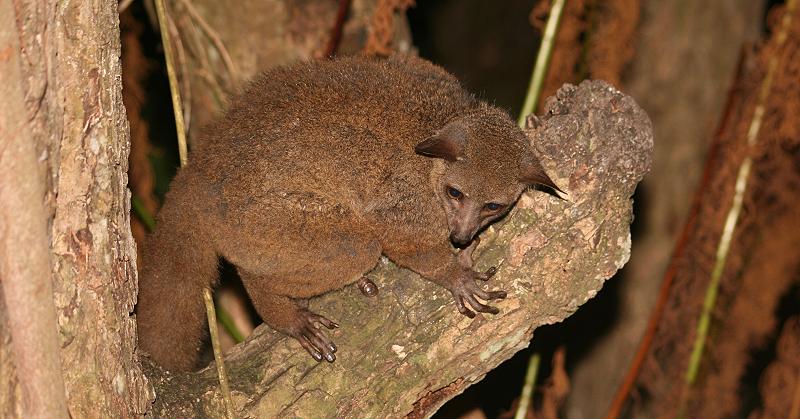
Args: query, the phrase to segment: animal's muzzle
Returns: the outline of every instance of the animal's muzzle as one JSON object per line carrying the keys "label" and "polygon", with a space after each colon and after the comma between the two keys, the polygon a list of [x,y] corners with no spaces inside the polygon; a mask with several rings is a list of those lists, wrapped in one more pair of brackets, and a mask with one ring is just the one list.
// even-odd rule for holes
{"label": "animal's muzzle", "polygon": [[472,239],[472,235],[468,233],[451,232],[450,239],[452,243],[458,247],[463,247],[467,245]]}

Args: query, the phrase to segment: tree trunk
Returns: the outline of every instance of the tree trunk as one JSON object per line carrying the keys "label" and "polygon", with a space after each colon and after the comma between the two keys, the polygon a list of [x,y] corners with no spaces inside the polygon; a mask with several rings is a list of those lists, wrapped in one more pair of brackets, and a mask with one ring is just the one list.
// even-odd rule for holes
{"label": "tree trunk", "polygon": [[[121,98],[120,67],[120,42],[116,1],[11,0],[0,4],[1,35],[0,62],[3,91],[0,121],[0,158],[4,167],[0,205],[0,251],[4,306],[0,312],[0,417],[133,417],[145,413],[153,397],[135,354],[135,323],[131,315],[136,299],[135,248],[129,229],[129,195],[127,188],[128,127]],[[37,281],[34,293],[19,293],[20,284]],[[47,360],[30,369],[29,359]],[[41,392],[42,377],[50,389]],[[25,270],[12,269],[25,260]],[[6,163],[16,163],[10,174]],[[38,340],[47,345],[31,345]]]}

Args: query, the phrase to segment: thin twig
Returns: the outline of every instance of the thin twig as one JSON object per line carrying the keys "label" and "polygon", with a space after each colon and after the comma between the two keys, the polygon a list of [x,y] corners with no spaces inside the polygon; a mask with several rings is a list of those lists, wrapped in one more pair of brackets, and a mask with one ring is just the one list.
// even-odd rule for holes
{"label": "thin twig", "polygon": [[184,126],[191,126],[191,105],[192,93],[190,80],[183,42],[176,24],[172,16],[167,15],[171,35],[174,40],[176,48],[176,57],[180,69],[181,97],[183,105]]}
{"label": "thin twig", "polygon": [[756,108],[747,133],[747,144],[749,151],[739,168],[736,181],[733,201],[727,215],[716,253],[714,266],[704,300],[701,316],[698,322],[696,337],[685,377],[686,385],[679,409],[679,415],[683,415],[687,407],[689,392],[696,381],[711,321],[711,314],[715,306],[719,290],[719,285],[727,260],[734,233],[738,223],[744,197],[753,163],[752,153],[757,141],[773,79],[781,57],[779,52],[787,37],[787,33],[796,4],[796,0],[789,0],[777,38],[775,53],[770,58],[766,74],[760,89]]}
{"label": "thin twig", "polygon": [[194,70],[194,74],[196,75],[206,82],[211,88],[210,95],[214,101],[214,103],[218,108],[222,108],[224,105],[226,96],[214,75],[206,69],[201,67]]}
{"label": "thin twig", "polygon": [[[182,107],[179,88],[175,71],[168,25],[168,17],[165,6],[164,0],[155,0],[167,68],[168,73],[177,133],[181,166],[185,166],[188,160],[188,153]],[[214,357],[222,394],[228,418],[234,418],[233,408],[224,361],[220,348],[216,319],[216,315],[210,289],[204,289],[204,300],[208,318]]]}
{"label": "thin twig", "polygon": [[217,325],[217,320],[210,288],[204,288],[203,293],[206,309],[214,357],[217,361],[216,366],[227,416],[230,419],[235,417],[231,400],[231,396],[228,379],[225,367],[222,361],[222,353],[219,341],[219,337]]}
{"label": "thin twig", "polygon": [[182,106],[177,78],[175,72],[172,53],[172,47],[169,34],[167,19],[167,15],[164,0],[155,0],[156,8],[164,51],[170,87],[178,141],[180,162],[181,166],[185,166],[187,162],[187,158],[188,150],[186,140],[184,120],[183,119]]}
{"label": "thin twig", "polygon": [[536,378],[540,361],[540,357],[539,353],[534,353],[530,358],[528,367],[525,378],[525,383],[523,387],[516,413],[513,419],[524,419],[530,406],[533,392],[535,386]]}
{"label": "thin twig", "polygon": [[566,0],[554,0],[550,12],[537,56],[528,91],[519,118],[518,123],[520,127],[524,127],[526,116],[533,113],[541,95],[544,78],[547,73],[556,35],[564,8]]}
{"label": "thin twig", "polygon": [[200,30],[194,25],[185,25],[183,34],[186,34],[187,40],[190,44],[195,56],[199,63],[198,68],[194,68],[194,74],[198,75],[206,81],[211,89],[213,97],[220,108],[226,96],[218,79],[212,72],[212,66],[208,54],[208,50],[200,39],[201,35]]}
{"label": "thin twig", "polygon": [[205,34],[212,42],[219,53],[229,73],[229,78],[235,85],[239,80],[239,74],[234,62],[231,57],[224,43],[217,32],[205,21],[194,6],[189,0],[180,0],[181,4],[186,8],[191,18],[198,24]]}

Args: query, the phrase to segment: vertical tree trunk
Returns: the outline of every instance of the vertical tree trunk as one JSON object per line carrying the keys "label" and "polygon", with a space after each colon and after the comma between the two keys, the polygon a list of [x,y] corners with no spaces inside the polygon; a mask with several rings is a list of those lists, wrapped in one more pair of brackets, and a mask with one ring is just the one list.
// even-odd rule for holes
{"label": "vertical tree trunk", "polygon": [[[64,2],[53,0],[10,0],[1,2],[0,62],[3,88],[16,92],[0,96],[0,160],[18,163],[14,173],[2,172],[3,199],[0,203],[0,252],[5,305],[0,312],[0,416],[51,416],[36,410],[40,403],[59,400],[58,383],[62,381],[67,408],[52,402],[48,412],[75,417],[130,417],[145,413],[152,395],[135,354],[135,325],[132,314],[136,299],[135,250],[129,227],[129,195],[127,188],[128,127],[121,98],[117,1],[103,0]],[[12,300],[12,287],[20,281],[36,280],[8,268],[36,251],[37,247],[48,246],[46,257],[30,258],[26,270],[44,274],[43,286],[34,291],[39,300]],[[51,347],[26,344],[19,337],[22,332],[38,334],[33,338],[47,342],[47,333],[58,332]],[[50,378],[51,392],[29,392],[27,388],[39,373]],[[17,317],[11,313],[49,309],[55,316]],[[38,357],[51,360],[26,371],[25,357]],[[28,227],[32,244],[15,235],[22,227]],[[8,202],[5,197],[28,195],[27,201]],[[10,213],[14,205],[23,207]]]}
{"label": "vertical tree trunk", "polygon": [[[0,277],[2,284],[0,291],[0,359],[2,388],[7,390],[0,398],[0,411],[6,416],[13,414],[20,416],[67,418],[63,381],[60,374],[60,364],[53,297],[47,234],[47,219],[42,199],[44,192],[44,174],[37,160],[35,145],[27,135],[25,119],[18,117],[25,114],[24,91],[22,81],[19,39],[13,31],[7,29],[0,32],[0,42],[5,46],[1,51],[8,51],[0,61],[0,93],[6,100],[0,118],[0,197]],[[11,2],[3,2],[0,6],[0,28],[15,28],[14,15]],[[14,369],[21,379],[9,373]],[[9,323],[15,325],[13,329],[8,328]]]}

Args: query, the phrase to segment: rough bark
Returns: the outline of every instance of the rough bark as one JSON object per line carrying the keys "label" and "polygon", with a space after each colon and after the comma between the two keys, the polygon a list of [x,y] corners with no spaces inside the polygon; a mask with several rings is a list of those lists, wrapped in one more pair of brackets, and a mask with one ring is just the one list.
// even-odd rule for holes
{"label": "rough bark", "polygon": [[[44,236],[51,253],[49,265],[44,267],[52,284],[56,318],[51,326],[58,331],[60,370],[66,392],[67,409],[72,417],[129,417],[144,414],[152,395],[135,354],[135,324],[131,315],[136,298],[135,249],[129,227],[129,195],[127,189],[128,128],[121,96],[120,69],[120,43],[116,0],[68,2],[52,0],[17,0],[4,3],[3,10],[10,9],[12,24],[2,28],[14,32],[16,44],[3,44],[0,60],[17,57],[18,77],[7,82],[22,89],[22,96],[2,96],[4,120],[10,115],[22,126],[18,134],[25,137],[35,150],[36,167],[18,175],[38,179],[44,213],[38,221],[46,226]],[[3,383],[0,410],[2,416],[25,415],[18,408],[20,375],[25,373],[16,357],[8,358],[7,344],[14,345],[15,329],[20,326],[4,312],[1,316],[12,333],[3,335],[0,365],[4,367],[0,379]],[[9,257],[16,258],[31,250],[19,245]],[[2,148],[6,147],[7,137],[2,135]],[[10,188],[22,187],[11,182]],[[15,108],[24,111],[11,114]]]}
{"label": "rough bark", "polygon": [[[226,355],[236,413],[243,417],[422,417],[428,415],[519,350],[527,346],[537,326],[562,321],[592,296],[629,258],[632,193],[650,165],[653,144],[650,121],[634,101],[603,82],[584,82],[578,87],[567,85],[548,101],[546,114],[540,119],[530,118],[527,133],[550,175],[569,195],[565,201],[540,192],[527,193],[503,225],[484,233],[477,263],[479,268],[497,264],[500,269],[492,284],[509,291],[509,298],[498,304],[502,311],[498,316],[479,316],[471,320],[457,313],[448,292],[384,260],[369,275],[381,290],[377,298],[364,298],[354,285],[312,301],[312,309],[340,322],[342,327],[334,335],[340,352],[335,364],[316,363],[291,340],[264,327]],[[224,414],[213,364],[198,373],[174,376],[149,366],[157,394],[154,414],[163,417],[220,417]]]}
{"label": "rough bark", "polygon": [[50,268],[50,255],[47,237],[47,218],[43,203],[44,191],[44,173],[37,159],[35,146],[20,115],[25,115],[24,90],[21,85],[20,48],[11,2],[2,2],[0,8],[0,42],[6,52],[0,61],[0,97],[6,98],[5,112],[0,113],[0,238],[0,336],[0,365],[5,374],[0,375],[1,388],[6,389],[0,397],[0,412],[16,416],[66,418],[67,412],[58,347],[58,340]]}

